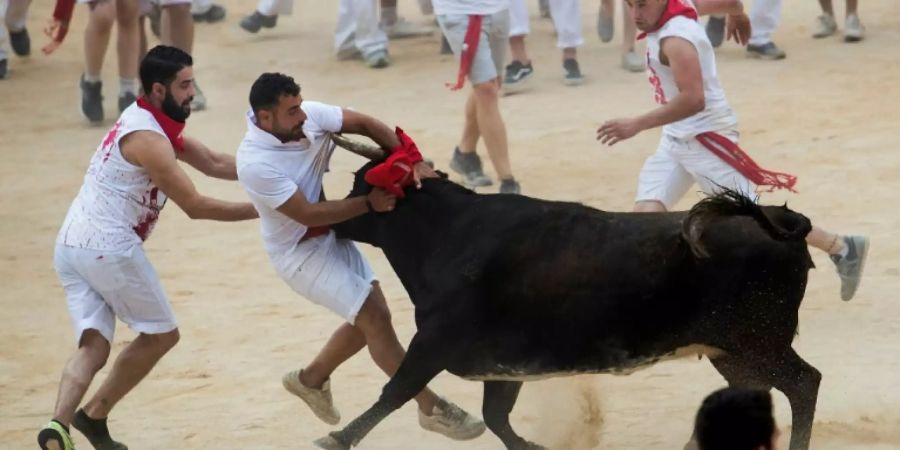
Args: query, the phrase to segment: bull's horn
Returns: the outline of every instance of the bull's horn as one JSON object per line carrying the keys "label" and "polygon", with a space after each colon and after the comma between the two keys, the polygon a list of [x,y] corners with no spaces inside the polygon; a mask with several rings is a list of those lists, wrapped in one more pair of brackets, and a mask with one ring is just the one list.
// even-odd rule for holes
{"label": "bull's horn", "polygon": [[383,161],[388,155],[386,151],[378,147],[361,143],[344,137],[342,135],[332,134],[332,138],[336,145],[373,161]]}

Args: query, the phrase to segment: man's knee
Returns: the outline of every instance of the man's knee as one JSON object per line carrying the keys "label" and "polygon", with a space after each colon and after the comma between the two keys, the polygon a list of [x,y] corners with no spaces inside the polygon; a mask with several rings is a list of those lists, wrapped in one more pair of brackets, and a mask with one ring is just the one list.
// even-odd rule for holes
{"label": "man's knee", "polygon": [[166,333],[152,334],[144,334],[150,342],[152,346],[160,352],[165,353],[174,348],[180,339],[180,333],[177,328]]}
{"label": "man's knee", "polygon": [[480,102],[497,102],[499,98],[499,83],[495,80],[491,80],[486,82],[480,83],[473,86],[473,90],[476,100]]}
{"label": "man's knee", "polygon": [[365,335],[369,335],[387,330],[392,327],[392,318],[391,313],[384,299],[376,285],[368,297],[356,318],[355,323]]}
{"label": "man's knee", "polygon": [[93,373],[96,373],[103,368],[107,361],[110,353],[110,343],[98,330],[92,329],[86,329],[82,334],[79,340],[78,349],[78,357],[84,360]]}

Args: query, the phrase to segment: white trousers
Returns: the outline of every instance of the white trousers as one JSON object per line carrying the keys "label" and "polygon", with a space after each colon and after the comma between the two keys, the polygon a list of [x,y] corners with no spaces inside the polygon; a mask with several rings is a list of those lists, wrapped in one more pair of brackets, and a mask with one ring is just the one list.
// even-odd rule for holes
{"label": "white trousers", "polygon": [[[550,0],[549,4],[551,16],[557,33],[557,48],[569,48],[581,46],[584,42],[581,30],[581,12],[579,0]],[[526,0],[510,0],[510,36],[523,36],[530,33],[529,14]]]}
{"label": "white trousers", "polygon": [[762,45],[771,42],[771,35],[776,29],[780,21],[783,0],[754,0],[750,12],[750,17],[752,28],[752,34],[749,45]]}
{"label": "white trousers", "polygon": [[354,47],[366,56],[376,51],[387,49],[387,36],[380,26],[378,12],[378,0],[340,0],[338,17],[335,35],[335,48],[336,52]]}

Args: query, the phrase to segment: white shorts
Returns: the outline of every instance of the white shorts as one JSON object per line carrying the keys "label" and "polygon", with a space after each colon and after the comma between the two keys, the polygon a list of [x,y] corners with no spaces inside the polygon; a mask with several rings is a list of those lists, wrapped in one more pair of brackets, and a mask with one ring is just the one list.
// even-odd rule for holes
{"label": "white shorts", "polygon": [[[742,192],[751,198],[757,199],[756,186],[747,178],[707,149],[700,142],[693,138],[685,140],[663,134],[657,151],[646,160],[640,172],[638,190],[636,201],[659,201],[670,211],[696,181],[703,193],[712,194],[720,190],[719,185]],[[736,143],[739,137],[739,132],[731,130],[718,133]]]}
{"label": "white shorts", "polygon": [[76,340],[80,341],[84,330],[96,329],[111,343],[113,339],[117,317],[136,332],[150,334],[157,334],[169,332],[177,328],[174,314],[160,282],[159,278],[140,245],[133,246],[127,250],[119,252],[111,252],[76,248],[58,244],[55,249],[54,266],[66,294],[69,311],[75,330]]}
{"label": "white shorts", "polygon": [[[506,49],[508,45],[510,18],[508,9],[489,16],[484,16],[482,24],[482,30],[478,46],[468,75],[470,83],[475,85],[495,80],[502,72]],[[443,33],[458,61],[460,57],[469,21],[469,16],[456,14],[450,15],[439,15],[437,18]]]}
{"label": "white shorts", "polygon": [[342,239],[336,239],[334,231],[325,235],[301,242],[295,248],[292,256],[300,265],[294,264],[296,270],[282,277],[295,291],[313,302],[323,306],[334,312],[353,325],[356,317],[372,290],[372,285],[377,279],[371,267],[354,242]]}

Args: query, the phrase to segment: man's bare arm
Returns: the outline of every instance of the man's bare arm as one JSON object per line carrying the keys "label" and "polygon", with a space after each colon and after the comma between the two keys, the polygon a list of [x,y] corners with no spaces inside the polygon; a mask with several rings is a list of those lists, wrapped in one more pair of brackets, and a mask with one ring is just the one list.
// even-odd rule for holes
{"label": "man's bare arm", "polygon": [[178,165],[173,148],[166,138],[156,133],[144,131],[140,131],[129,134],[120,140],[120,147],[125,158],[130,162],[146,169],[155,185],[182,209],[191,219],[207,219],[223,221],[235,221],[255,218],[259,216],[251,203],[240,203],[223,201],[201,195],[183,169]]}
{"label": "man's bare arm", "polygon": [[674,36],[663,40],[660,46],[661,58],[670,65],[679,94],[662,106],[648,113],[637,118],[641,130],[651,129],[691,117],[705,109],[705,98],[703,86],[703,77],[697,49],[688,41]]}
{"label": "man's bare arm", "polygon": [[695,0],[695,5],[699,15],[734,15],[741,14],[745,11],[741,0]]}
{"label": "man's bare arm", "polygon": [[[367,196],[352,197],[347,199],[310,203],[301,191],[297,190],[287,201],[277,208],[277,210],[294,220],[309,227],[330,225],[348,220],[371,211],[383,212],[392,210],[395,203],[395,197],[383,190],[376,188]],[[324,194],[320,194],[320,198],[324,198]]]}
{"label": "man's bare arm", "polygon": [[343,133],[357,134],[367,136],[380,146],[387,149],[392,149],[401,144],[395,133],[396,132],[384,123],[370,116],[350,110],[343,109],[343,123],[341,131]]}
{"label": "man's bare arm", "polygon": [[231,155],[215,152],[199,141],[193,138],[188,137],[184,137],[184,151],[177,154],[177,158],[185,162],[206,175],[211,177],[228,180],[237,180],[235,158]]}

